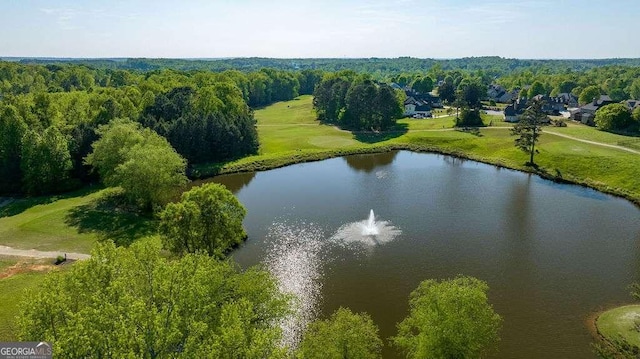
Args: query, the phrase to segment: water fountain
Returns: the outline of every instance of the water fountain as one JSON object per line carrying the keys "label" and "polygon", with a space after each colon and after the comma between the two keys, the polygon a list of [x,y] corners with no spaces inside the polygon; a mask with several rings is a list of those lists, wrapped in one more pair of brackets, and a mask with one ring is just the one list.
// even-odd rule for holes
{"label": "water fountain", "polygon": [[373,209],[371,209],[370,212],[369,216],[367,220],[362,227],[362,235],[365,236],[370,236],[377,235],[379,234],[379,230],[376,225],[375,221],[375,217]]}
{"label": "water fountain", "polygon": [[373,247],[393,241],[402,231],[394,226],[388,221],[376,221],[374,211],[370,209],[369,216],[366,220],[348,223],[340,227],[337,231],[331,238],[334,241],[343,245],[361,245],[367,247]]}

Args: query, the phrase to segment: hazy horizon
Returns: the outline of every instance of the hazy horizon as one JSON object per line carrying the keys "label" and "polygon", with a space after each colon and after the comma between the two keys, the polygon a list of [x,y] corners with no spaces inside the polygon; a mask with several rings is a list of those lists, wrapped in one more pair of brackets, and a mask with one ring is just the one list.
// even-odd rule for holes
{"label": "hazy horizon", "polygon": [[53,2],[46,0],[0,2],[0,31],[12,35],[0,38],[0,57],[91,58],[152,58],[209,59],[259,57],[288,59],[305,58],[388,58],[407,57],[437,59],[495,56],[522,59],[589,59],[640,58],[640,50],[636,43],[640,25],[634,18],[640,4],[632,0],[623,0],[606,2],[569,0],[560,2],[517,0],[505,4],[497,1],[446,0],[337,1],[274,0],[268,3],[256,0],[222,1],[189,0],[179,3],[152,0],[122,1],[97,0],[90,2],[67,0]]}

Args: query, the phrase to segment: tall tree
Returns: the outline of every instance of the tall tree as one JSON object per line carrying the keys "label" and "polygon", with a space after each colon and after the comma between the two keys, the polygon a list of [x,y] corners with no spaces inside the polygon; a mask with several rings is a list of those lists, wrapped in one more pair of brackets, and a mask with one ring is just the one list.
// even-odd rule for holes
{"label": "tall tree", "polygon": [[56,127],[49,127],[42,133],[32,130],[28,130],[24,136],[22,141],[21,162],[20,164],[23,175],[23,185],[26,192],[33,195],[51,193],[62,191],[69,188],[69,176],[72,166],[71,157],[69,152],[67,139],[62,134]]}
{"label": "tall tree", "polygon": [[548,95],[545,88],[544,84],[538,81],[535,81],[531,86],[528,91],[528,98],[532,98],[538,95]]}
{"label": "tall tree", "polygon": [[420,93],[426,94],[432,91],[434,86],[434,83],[432,78],[428,76],[417,77],[412,83],[410,87],[414,90]]}
{"label": "tall tree", "polygon": [[277,324],[288,312],[288,298],[279,292],[274,278],[266,271],[251,269],[241,273],[231,261],[221,261],[202,254],[190,254],[177,259],[168,259],[161,251],[161,243],[156,237],[135,242],[128,248],[116,248],[112,241],[96,245],[90,259],[76,263],[69,270],[49,274],[38,288],[26,296],[20,312],[19,327],[19,340],[51,342],[57,357],[86,358],[286,358],[286,350],[280,347],[281,331]]}
{"label": "tall tree", "polygon": [[382,342],[378,335],[378,329],[367,313],[359,314],[353,313],[349,309],[339,308],[329,319],[316,321],[310,324],[303,338],[296,356],[301,359],[358,359],[381,358]]}
{"label": "tall tree", "polygon": [[534,166],[535,145],[541,135],[542,129],[542,125],[547,122],[548,119],[546,114],[542,110],[543,101],[534,101],[530,107],[520,117],[519,122],[515,124],[511,131],[511,135],[518,136],[515,141],[515,146],[525,152],[530,154],[530,159],[527,165]]}
{"label": "tall tree", "polygon": [[595,99],[599,98],[601,94],[601,89],[597,86],[588,86],[582,90],[579,96],[579,102],[582,104],[586,104],[591,102]]}
{"label": "tall tree", "polygon": [[398,324],[398,335],[391,338],[394,345],[402,350],[407,358],[430,358],[439,359],[462,358],[480,358],[494,347],[499,339],[498,333],[501,325],[501,319],[488,302],[487,294],[488,288],[486,283],[477,279],[469,277],[458,277],[454,279],[440,282],[433,280],[425,280],[411,293],[409,303],[410,308],[408,316]]}
{"label": "tall tree", "polygon": [[168,204],[160,215],[160,230],[166,247],[173,252],[179,254],[203,251],[209,255],[221,258],[231,249],[241,243],[246,237],[242,224],[246,211],[242,205],[230,191],[220,184],[207,184],[194,188],[182,194],[181,201]]}
{"label": "tall tree", "polygon": [[27,130],[27,126],[19,115],[16,108],[12,106],[6,106],[0,110],[0,193],[16,193],[20,191],[22,176],[22,172],[20,167],[22,148],[22,139]]}
{"label": "tall tree", "polygon": [[455,99],[456,97],[456,93],[455,86],[450,82],[444,81],[438,88],[438,94],[440,98],[444,101],[448,103],[452,103]]}

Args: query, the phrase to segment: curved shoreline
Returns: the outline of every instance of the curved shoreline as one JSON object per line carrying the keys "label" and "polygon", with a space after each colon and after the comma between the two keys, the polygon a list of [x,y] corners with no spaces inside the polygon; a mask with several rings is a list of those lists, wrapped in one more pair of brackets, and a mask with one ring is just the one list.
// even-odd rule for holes
{"label": "curved shoreline", "polygon": [[327,159],[351,155],[381,153],[392,151],[403,150],[421,153],[431,153],[452,156],[458,158],[465,159],[498,167],[536,175],[542,178],[558,183],[572,184],[596,190],[600,192],[628,200],[640,209],[640,198],[628,193],[622,189],[602,184],[593,184],[579,178],[567,178],[549,173],[545,171],[523,166],[517,167],[498,161],[479,157],[463,152],[445,150],[441,148],[418,145],[395,143],[374,146],[312,152],[307,150],[295,152],[284,152],[280,155],[275,155],[264,158],[257,158],[253,160],[247,160],[252,157],[242,158],[247,162],[221,164],[205,167],[195,173],[194,179],[205,179],[225,174],[248,172],[256,172],[270,170],[300,163],[321,161]]}
{"label": "curved shoreline", "polygon": [[627,307],[632,307],[640,309],[640,304],[634,303],[636,304],[626,304],[613,307],[606,309],[600,310],[591,314],[587,319],[586,324],[589,331],[594,338],[594,339],[608,342],[612,339],[605,335],[602,331],[598,326],[598,321],[603,314],[616,310],[620,310]]}

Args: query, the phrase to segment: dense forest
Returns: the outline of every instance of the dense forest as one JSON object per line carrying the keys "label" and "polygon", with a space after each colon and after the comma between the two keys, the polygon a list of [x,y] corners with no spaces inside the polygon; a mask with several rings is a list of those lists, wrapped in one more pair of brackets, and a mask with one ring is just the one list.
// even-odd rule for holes
{"label": "dense forest", "polygon": [[178,71],[166,69],[146,72],[92,68],[82,65],[26,65],[10,62],[0,62],[0,194],[12,194],[25,193],[33,195],[65,191],[97,179],[92,167],[85,160],[99,136],[100,128],[117,119],[131,120],[167,139],[170,144],[190,165],[205,162],[218,162],[256,153],[259,145],[252,108],[283,100],[289,100],[301,94],[311,94],[322,73],[318,71],[285,71],[269,69],[246,73],[235,71],[214,72],[206,71]]}
{"label": "dense forest", "polygon": [[572,59],[560,60],[514,59],[503,58],[495,57],[472,57],[456,59],[425,59],[408,57],[390,58],[316,58],[294,59],[259,58],[188,59],[149,59],[145,58],[87,59],[23,58],[5,58],[5,60],[17,61],[29,64],[48,64],[75,63],[103,69],[120,69],[142,71],[149,71],[163,69],[171,69],[184,71],[199,70],[208,70],[218,72],[234,69],[249,72],[267,68],[283,70],[302,70],[309,69],[333,72],[348,69],[361,73],[367,73],[377,78],[404,72],[424,72],[435,66],[444,70],[485,71],[492,76],[502,76],[527,69],[541,69],[555,73],[567,71],[582,71],[593,68],[607,66],[640,66],[640,59]]}

